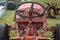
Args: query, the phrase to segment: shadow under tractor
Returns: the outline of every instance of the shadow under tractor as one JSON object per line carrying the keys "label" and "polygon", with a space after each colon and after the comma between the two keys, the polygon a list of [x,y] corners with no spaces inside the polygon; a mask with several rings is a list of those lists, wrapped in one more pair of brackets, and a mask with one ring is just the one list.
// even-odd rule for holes
{"label": "shadow under tractor", "polygon": [[53,40],[59,40],[60,40],[60,25],[58,24],[54,27],[50,27],[52,28],[45,26],[44,25],[45,21],[46,23],[46,16],[44,11],[46,10],[44,9],[43,5],[40,4],[35,2],[25,2],[20,4],[19,4],[16,10],[15,17],[14,15],[15,26],[13,26],[17,29],[16,30],[17,37],[10,38],[9,35],[11,27],[12,26],[10,26],[7,24],[1,24],[0,27],[0,40],[52,40],[51,38],[47,38],[46,39],[45,34],[47,31],[51,31],[53,34]]}

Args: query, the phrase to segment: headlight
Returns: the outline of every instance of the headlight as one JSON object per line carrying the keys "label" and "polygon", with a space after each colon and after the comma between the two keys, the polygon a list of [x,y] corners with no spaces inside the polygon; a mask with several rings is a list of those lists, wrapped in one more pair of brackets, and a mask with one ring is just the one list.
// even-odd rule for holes
{"label": "headlight", "polygon": [[16,15],[16,18],[20,18],[20,16],[18,15]]}

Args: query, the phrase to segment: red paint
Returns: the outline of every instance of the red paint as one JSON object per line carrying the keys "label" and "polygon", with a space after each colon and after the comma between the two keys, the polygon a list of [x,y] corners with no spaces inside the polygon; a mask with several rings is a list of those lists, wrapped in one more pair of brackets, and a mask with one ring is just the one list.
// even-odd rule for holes
{"label": "red paint", "polygon": [[[37,33],[37,28],[42,28],[43,29],[44,28],[43,26],[45,21],[46,21],[46,15],[44,13],[43,16],[40,17],[36,17],[36,18],[23,18],[24,17],[16,18],[16,15],[21,14],[19,12],[15,14],[15,18],[14,19],[15,22],[16,22],[16,25],[15,26],[16,26],[16,29],[18,29],[19,27],[22,27],[24,29],[23,31],[25,32],[25,35],[23,35],[23,38],[22,38],[18,35],[20,30],[17,30],[17,35],[20,37],[17,37],[17,38],[13,38],[11,40],[21,40],[24,39],[24,40],[50,40],[51,39],[45,38],[45,37],[39,37],[37,36],[39,34]],[[25,4],[23,4],[17,8],[17,10],[24,10],[24,12],[22,13],[22,15],[24,15],[24,16],[29,16],[29,10],[30,10],[32,3],[25,3]],[[34,8],[33,11],[37,12],[37,13],[42,14],[44,11],[43,7],[42,6],[35,3],[33,7]],[[38,16],[37,14],[32,13],[32,16]],[[43,33],[44,34],[44,33]],[[37,38],[38,37],[38,38]]]}

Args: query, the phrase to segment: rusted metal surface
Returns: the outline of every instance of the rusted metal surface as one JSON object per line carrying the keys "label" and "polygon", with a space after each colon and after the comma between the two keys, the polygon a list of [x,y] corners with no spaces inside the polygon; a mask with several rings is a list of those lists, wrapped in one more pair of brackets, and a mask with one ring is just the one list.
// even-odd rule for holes
{"label": "rusted metal surface", "polygon": [[[17,37],[12,38],[9,40],[50,40],[50,39],[45,37],[45,34],[47,30],[47,27],[43,26],[45,21],[46,21],[46,15],[44,14],[44,10],[45,11],[43,6],[41,4],[33,2],[25,2],[27,3],[23,3],[19,5],[16,11],[14,19],[15,23],[16,33],[17,31]],[[49,30],[50,30],[50,29],[49,28]]]}
{"label": "rusted metal surface", "polygon": [[[21,13],[20,14],[27,16],[29,16],[29,11],[32,4],[30,3],[25,4],[27,3],[20,5],[17,10],[20,10],[23,11],[21,10],[26,11]],[[42,5],[34,4],[34,8],[33,6],[34,10],[33,8],[34,11],[40,13],[41,15],[44,11],[43,7],[40,6]],[[39,18],[41,17],[33,18],[31,18],[32,22],[45,22],[46,21],[46,17],[44,13],[43,17]],[[15,17],[15,22],[29,22],[30,20],[30,18],[25,18],[19,17],[21,18],[16,18],[16,15]],[[32,13],[32,16],[37,16],[37,14]],[[15,15],[19,14],[20,13],[18,11]],[[36,8],[36,6],[37,6],[37,7]],[[42,21],[42,19],[43,19],[43,20]]]}
{"label": "rusted metal surface", "polygon": [[[43,30],[44,30],[43,27],[43,25],[46,20],[46,15],[44,13],[44,9],[42,5],[35,3],[34,2],[33,9],[31,9],[31,7],[32,3],[24,3],[20,5],[17,9],[17,10],[21,11],[25,11],[23,12],[16,12],[14,21],[18,24],[16,26],[17,30],[19,27],[23,29],[22,31],[23,31],[25,35],[29,35],[28,36],[32,35],[33,36],[37,34],[37,33],[36,29],[41,27],[42,29]],[[29,15],[30,13],[29,14],[30,9],[33,10],[32,15],[31,17],[33,16],[34,17],[39,15],[36,15],[39,14],[43,14],[43,16],[41,16],[34,18],[24,18],[18,15],[26,16],[27,17],[31,16]],[[35,15],[34,12],[37,12],[38,13],[36,14]],[[22,36],[23,33],[21,34]],[[36,8],[36,6],[37,6],[37,7]],[[17,29],[17,27],[18,27],[18,28]],[[19,32],[20,32],[20,31],[19,30]]]}

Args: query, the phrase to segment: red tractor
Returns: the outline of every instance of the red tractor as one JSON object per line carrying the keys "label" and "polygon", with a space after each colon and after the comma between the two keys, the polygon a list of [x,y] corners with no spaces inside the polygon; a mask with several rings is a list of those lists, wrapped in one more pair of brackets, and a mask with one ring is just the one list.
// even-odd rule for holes
{"label": "red tractor", "polygon": [[46,16],[44,12],[45,11],[43,6],[41,4],[34,2],[23,2],[25,3],[21,3],[20,6],[19,4],[16,10],[15,16],[14,17],[15,25],[17,36],[18,37],[10,38],[9,39],[10,26],[6,24],[4,24],[0,25],[0,40],[52,40],[50,38],[46,38],[45,35],[46,32],[48,31],[52,31],[53,33],[54,38],[53,36],[54,40],[60,40],[60,25],[58,23],[56,27],[53,27],[49,28],[46,26],[44,26],[44,24],[46,20]]}

